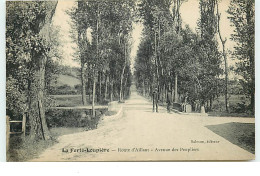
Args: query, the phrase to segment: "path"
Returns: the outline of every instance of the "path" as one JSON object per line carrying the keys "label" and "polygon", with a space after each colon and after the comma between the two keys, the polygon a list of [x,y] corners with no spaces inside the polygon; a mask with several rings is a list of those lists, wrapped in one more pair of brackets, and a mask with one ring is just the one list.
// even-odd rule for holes
{"label": "path", "polygon": [[[254,155],[222,138],[205,127],[207,125],[212,125],[233,122],[254,123],[254,118],[236,118],[208,117],[181,115],[174,113],[169,115],[163,107],[159,107],[159,113],[153,113],[151,109],[153,105],[148,101],[140,96],[133,90],[130,99],[124,105],[124,116],[116,119],[106,118],[100,123],[98,129],[79,133],[61,136],[59,139],[59,143],[49,148],[42,153],[39,158],[32,160],[33,161],[119,161],[165,160],[244,160],[253,159]],[[81,152],[80,149],[87,149],[91,149],[104,148],[109,150],[109,152]],[[192,143],[191,140],[195,141],[200,141],[205,143]],[[207,143],[207,141],[220,141],[217,143]],[[138,151],[132,148],[138,148],[139,152]],[[79,149],[75,153],[74,149]]]}

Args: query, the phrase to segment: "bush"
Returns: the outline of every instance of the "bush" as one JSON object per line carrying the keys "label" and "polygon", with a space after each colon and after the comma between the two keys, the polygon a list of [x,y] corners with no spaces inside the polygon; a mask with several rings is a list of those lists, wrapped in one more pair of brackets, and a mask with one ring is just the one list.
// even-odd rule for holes
{"label": "bush", "polygon": [[247,106],[245,102],[240,102],[242,103],[238,103],[234,106],[231,106],[230,108],[232,112],[239,113],[245,113],[247,110]]}
{"label": "bush", "polygon": [[57,87],[52,87],[51,91],[50,89],[50,94],[57,95],[73,95],[78,93],[77,90],[72,87],[68,86],[70,85],[64,84],[66,85],[62,85]]}
{"label": "bush", "polygon": [[108,116],[112,116],[117,114],[117,112],[115,111],[109,111],[105,112],[105,115]]}
{"label": "bush", "polygon": [[8,77],[6,83],[6,105],[7,115],[12,116],[10,117],[15,117],[20,116],[20,113],[25,111],[24,110],[26,109],[25,102],[26,104],[26,97],[22,90],[19,89],[19,85],[18,80],[15,79],[11,77]]}
{"label": "bush", "polygon": [[78,84],[74,86],[74,89],[78,92],[76,93],[81,93],[82,91],[82,85],[80,84]]}
{"label": "bush", "polygon": [[91,111],[82,110],[76,109],[48,109],[50,110],[46,111],[46,118],[48,126],[49,127],[86,127],[86,129],[95,129],[97,125],[102,114],[103,113],[99,113],[96,117],[92,117],[91,112]]}
{"label": "bush", "polygon": [[238,103],[234,106],[230,107],[231,111],[237,113],[246,113],[250,115],[254,115],[254,111],[253,113],[251,105],[247,105],[246,102],[242,101],[241,103]]}

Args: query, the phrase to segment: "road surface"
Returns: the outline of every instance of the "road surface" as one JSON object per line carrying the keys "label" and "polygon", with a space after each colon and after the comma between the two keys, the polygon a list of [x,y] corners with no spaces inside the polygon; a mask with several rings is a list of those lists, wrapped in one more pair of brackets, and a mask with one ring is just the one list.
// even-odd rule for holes
{"label": "road surface", "polygon": [[206,126],[233,122],[250,123],[254,123],[254,118],[236,118],[210,117],[183,115],[174,113],[169,114],[164,107],[159,107],[159,113],[152,112],[152,103],[141,96],[133,89],[130,99],[126,101],[123,105],[124,112],[122,117],[115,118],[105,117],[101,122],[96,130],[89,131],[65,135],[58,138],[58,143],[47,149],[37,158],[31,161],[118,161],[171,160],[243,160],[254,159],[255,156],[247,151],[231,143],[225,139],[209,130]]}

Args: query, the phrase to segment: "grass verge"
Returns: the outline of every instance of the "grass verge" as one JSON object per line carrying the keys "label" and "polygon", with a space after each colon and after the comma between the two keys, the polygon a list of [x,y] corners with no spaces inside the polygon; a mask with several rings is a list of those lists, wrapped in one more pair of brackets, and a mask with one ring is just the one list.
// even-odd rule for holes
{"label": "grass verge", "polygon": [[246,150],[251,153],[255,154],[255,124],[253,123],[243,123],[231,122],[233,123],[228,123],[217,125],[213,125],[205,126],[209,129],[218,135],[219,135],[232,143]]}
{"label": "grass verge", "polygon": [[20,135],[12,136],[10,139],[10,148],[8,153],[7,154],[7,161],[10,162],[22,162],[31,160],[34,158],[36,158],[46,149],[57,143],[58,143],[57,139],[59,136],[76,133],[85,131],[86,129],[87,128],[79,127],[54,127],[56,128],[51,128],[50,131],[52,136],[52,140],[48,140],[44,141],[45,140],[34,141],[30,140],[28,136],[27,136],[23,139]]}

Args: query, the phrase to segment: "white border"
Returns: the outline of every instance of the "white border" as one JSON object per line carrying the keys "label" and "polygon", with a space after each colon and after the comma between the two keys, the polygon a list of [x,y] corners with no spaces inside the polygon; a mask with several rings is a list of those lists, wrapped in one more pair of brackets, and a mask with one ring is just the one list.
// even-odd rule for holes
{"label": "white border", "polygon": [[0,47],[0,161],[4,161],[6,160],[5,155],[5,150],[6,146],[5,143],[6,137],[5,133],[6,129],[5,125],[6,103],[5,98],[6,100],[5,93],[5,82],[6,76],[5,51],[5,7],[5,2],[6,1],[2,0],[0,2],[0,42],[1,40]]}
{"label": "white border", "polygon": [[[50,163],[0,163],[0,175],[25,175],[29,176],[31,175],[35,176],[57,175],[67,176],[77,175],[81,176],[92,175],[117,175],[122,176],[129,175],[133,176],[138,175],[154,175],[158,176],[165,175],[201,175],[199,176],[208,175],[218,175],[222,172],[222,175],[237,175],[235,176],[244,175],[250,175],[250,176],[259,174],[259,169],[258,169],[260,158],[260,125],[259,117],[260,111],[258,107],[260,107],[260,97],[259,93],[260,85],[260,80],[258,80],[260,70],[258,71],[260,64],[260,59],[259,61],[260,53],[259,51],[260,47],[260,35],[258,32],[260,32],[260,0],[256,0],[256,45],[255,44],[256,52],[256,106],[256,162],[237,162],[233,163],[219,162],[208,162],[210,163],[198,162],[194,163],[186,162],[179,163],[175,162],[151,162],[147,163],[135,162],[130,163],[130,162],[121,163],[115,162],[111,163],[97,162],[96,163],[90,162],[86,163],[84,162]],[[5,147],[5,73],[5,0],[0,0],[0,78],[0,161],[5,161],[5,149],[3,151],[3,145]]]}

